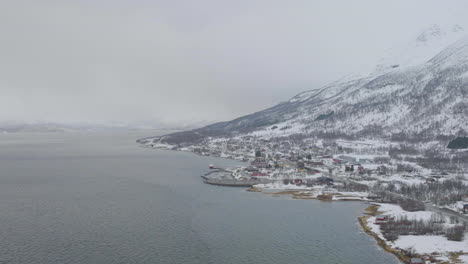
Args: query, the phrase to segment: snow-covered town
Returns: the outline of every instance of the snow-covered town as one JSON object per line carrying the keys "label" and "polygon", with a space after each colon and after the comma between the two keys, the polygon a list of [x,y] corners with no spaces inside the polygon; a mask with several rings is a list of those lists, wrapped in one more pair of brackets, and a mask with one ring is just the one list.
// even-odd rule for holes
{"label": "snow-covered town", "polygon": [[202,180],[207,184],[248,187],[248,191],[252,191],[277,196],[286,196],[296,199],[318,199],[324,201],[337,201],[347,200],[368,202],[370,210],[359,220],[364,230],[374,237],[385,250],[394,254],[402,261],[408,263],[465,263],[468,259],[468,181],[465,167],[458,160],[467,156],[468,152],[447,150],[438,142],[414,143],[399,143],[380,140],[350,140],[298,139],[291,137],[286,140],[267,139],[250,135],[241,137],[211,139],[198,144],[184,146],[170,145],[148,141],[144,146],[148,147],[192,152],[200,155],[227,158],[243,161],[245,165],[233,168],[220,168],[211,163]]}

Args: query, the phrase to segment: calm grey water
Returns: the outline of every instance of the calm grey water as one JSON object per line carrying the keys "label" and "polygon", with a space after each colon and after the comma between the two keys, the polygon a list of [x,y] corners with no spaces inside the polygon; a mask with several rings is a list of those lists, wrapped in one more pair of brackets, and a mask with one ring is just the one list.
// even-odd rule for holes
{"label": "calm grey water", "polygon": [[328,203],[306,200],[294,200],[247,192],[238,188],[217,187],[203,184],[199,176],[205,171],[209,163],[225,166],[236,165],[234,161],[200,157],[187,153],[142,149],[134,143],[135,139],[148,135],[139,133],[81,133],[65,134],[0,134],[0,263],[28,264],[77,263],[123,263],[265,263],[272,264],[295,263],[397,263],[394,257],[380,250],[374,241],[360,230],[356,220],[366,205],[359,203]]}

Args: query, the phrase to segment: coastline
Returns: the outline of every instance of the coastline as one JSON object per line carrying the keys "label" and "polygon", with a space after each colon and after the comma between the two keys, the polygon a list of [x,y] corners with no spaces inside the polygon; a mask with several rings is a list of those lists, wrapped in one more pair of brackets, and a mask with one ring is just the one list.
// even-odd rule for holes
{"label": "coastline", "polygon": [[[363,231],[375,239],[378,246],[388,253],[393,255],[402,263],[410,263],[411,258],[421,258],[425,261],[430,261],[430,263],[445,264],[456,264],[467,263],[468,257],[468,252],[462,251],[458,252],[448,251],[437,251],[430,253],[418,254],[393,246],[387,241],[381,238],[378,233],[374,232],[369,224],[369,218],[385,213],[378,210],[382,206],[378,204],[370,204],[370,206],[364,209],[363,216],[358,217],[358,221]],[[332,193],[323,193],[317,194],[321,191],[302,189],[289,189],[285,186],[287,188],[269,190],[269,188],[264,188],[254,185],[252,186],[234,186],[237,187],[250,187],[245,191],[254,192],[259,192],[263,194],[268,194],[277,197],[288,195],[293,199],[318,200],[325,202],[342,201],[350,201],[373,202],[362,195],[342,194],[340,192]],[[141,147],[145,148],[166,150],[188,152],[198,156],[219,158],[242,162],[246,162],[230,157],[224,157],[213,155],[202,155],[189,150],[152,147],[146,146],[140,143]],[[223,185],[221,184],[213,184],[216,185]],[[204,183],[211,184],[206,182]]]}
{"label": "coastline", "polygon": [[[254,186],[250,186],[250,187],[244,191],[253,192],[257,192],[270,195],[276,197],[287,195],[291,195],[291,199],[315,200],[319,200],[323,202],[350,201],[368,202],[368,200],[356,199],[346,199],[334,200],[332,199],[333,195],[318,196],[314,196],[310,194],[306,193],[302,190],[284,190],[276,192],[265,192],[260,188]],[[364,232],[365,232],[376,240],[378,245],[382,248],[388,253],[392,254],[397,257],[398,261],[405,263],[409,263],[408,258],[403,255],[402,252],[393,249],[387,246],[385,242],[379,238],[377,234],[373,233],[367,225],[367,220],[371,215],[364,216],[358,217],[358,221],[360,225]],[[152,149],[156,149],[170,151],[191,153],[198,156],[207,157],[212,157],[237,161],[244,162],[239,160],[225,157],[209,156],[202,155],[191,151],[170,149],[171,148],[160,148],[150,147],[137,141],[140,147],[145,148]],[[367,212],[369,208],[373,207],[378,208],[378,205],[372,205],[365,209],[365,212]],[[374,212],[377,213],[377,210]]]}
{"label": "coastline", "polygon": [[[461,252],[444,251],[428,253],[417,253],[396,247],[387,241],[381,238],[378,233],[374,232],[370,226],[368,221],[370,218],[386,213],[383,211],[379,211],[381,205],[373,203],[370,203],[368,207],[364,209],[363,216],[358,217],[357,219],[363,231],[368,235],[374,238],[378,246],[386,252],[393,255],[402,263],[410,263],[411,258],[420,258],[424,261],[430,261],[430,263],[445,264],[459,264],[464,263],[468,257],[468,252]],[[337,199],[334,197],[341,196],[340,192],[323,195],[313,195],[303,190],[277,190],[277,192],[266,192],[261,189],[254,186],[245,191],[254,192],[258,192],[276,197],[288,195],[293,199],[302,199],[309,200],[307,199],[319,200],[323,202],[357,201],[364,202],[372,202],[367,200],[353,198],[347,199]]]}
{"label": "coastline", "polygon": [[[358,221],[362,228],[366,233],[374,238],[379,246],[385,251],[397,257],[401,262],[406,263],[410,263],[410,258],[420,258],[424,261],[430,261],[430,263],[447,264],[453,263],[456,264],[460,263],[465,263],[467,257],[468,259],[468,252],[464,251],[436,251],[429,253],[416,253],[414,250],[413,252],[403,249],[396,247],[387,241],[381,238],[378,233],[374,232],[369,224],[369,219],[378,215],[383,214],[387,212],[379,211],[382,205],[376,204],[372,204],[365,209],[364,216],[358,217]],[[463,257],[463,260],[459,259]]]}
{"label": "coastline", "polygon": [[170,151],[177,152],[191,153],[192,154],[200,157],[215,158],[227,160],[234,161],[242,163],[247,163],[247,161],[245,161],[238,159],[228,157],[224,157],[213,155],[205,155],[188,150],[177,149],[173,149],[166,147],[154,147],[148,146],[142,143],[138,142],[138,140],[135,142],[142,148],[156,150]]}
{"label": "coastline", "polygon": [[395,249],[391,247],[375,233],[373,232],[369,226],[368,227],[367,221],[370,217],[378,215],[382,213],[377,210],[381,207],[378,205],[372,204],[364,210],[364,216],[358,217],[358,221],[363,231],[376,240],[378,246],[388,253],[392,254],[396,257],[402,262],[405,263],[409,263],[410,259],[410,257],[406,255],[403,251]]}

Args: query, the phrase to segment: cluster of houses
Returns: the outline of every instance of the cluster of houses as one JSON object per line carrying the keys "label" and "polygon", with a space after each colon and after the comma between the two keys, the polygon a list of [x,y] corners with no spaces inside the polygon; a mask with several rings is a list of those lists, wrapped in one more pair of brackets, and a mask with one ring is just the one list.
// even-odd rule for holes
{"label": "cluster of houses", "polygon": [[346,150],[337,145],[321,144],[311,141],[294,140],[285,138],[279,139],[266,139],[253,136],[238,137],[219,139],[210,139],[195,145],[183,147],[173,147],[177,150],[190,151],[200,155],[220,157],[249,162],[247,167],[236,171],[233,176],[238,180],[248,180],[263,179],[273,181],[288,181],[297,185],[314,183],[323,184],[331,184],[332,179],[338,180],[342,177],[355,181],[365,182],[382,180],[387,181],[401,180],[403,182],[417,182],[430,184],[439,182],[449,175],[442,171],[425,174],[405,164],[398,169],[395,163],[393,165],[390,157],[380,150],[376,149],[374,153],[379,153],[383,155],[356,155],[343,153],[352,153],[352,149]]}
{"label": "cluster of houses", "polygon": [[[263,149],[257,149],[255,152],[255,157],[251,159],[249,165],[245,167],[235,169],[232,174],[233,177],[238,180],[246,180],[267,179],[273,181],[281,181],[286,184],[307,185],[333,185],[334,180],[328,176],[332,168],[323,161],[317,158],[312,158],[312,155],[308,154],[304,157],[292,154],[288,155],[270,155]],[[329,159],[333,158],[329,156],[320,158]]]}
{"label": "cluster of houses", "polygon": [[[354,180],[366,180],[372,177],[381,178],[389,177],[393,176],[396,169],[389,165],[390,160],[376,162],[376,160],[371,158],[356,158],[355,156],[346,154],[339,154],[339,148],[325,147],[317,147],[317,145],[298,141],[282,139],[283,140],[276,140],[258,139],[252,136],[245,136],[241,138],[237,138],[218,140],[211,140],[195,145],[180,149],[181,150],[191,151],[201,155],[228,158],[251,163],[246,170],[241,174],[240,178],[263,177],[277,180],[288,179],[299,179],[304,181],[309,178],[341,174],[350,176]],[[437,182],[442,178],[448,175],[443,172],[432,173],[431,175],[422,175],[412,170],[398,171],[399,175],[407,179],[418,179],[429,184]]]}
{"label": "cluster of houses", "polygon": [[238,138],[211,140],[207,140],[198,144],[185,147],[174,147],[174,150],[182,150],[194,152],[200,155],[207,156],[213,156],[245,161],[251,160],[254,156],[253,155],[257,150],[261,150],[263,154],[268,159],[273,157],[280,158],[288,157],[289,160],[294,160],[294,157],[305,156],[312,154],[323,154],[331,151],[328,149],[320,148],[314,145],[298,141],[284,139],[280,140],[269,139],[260,139],[253,136],[245,136]]}

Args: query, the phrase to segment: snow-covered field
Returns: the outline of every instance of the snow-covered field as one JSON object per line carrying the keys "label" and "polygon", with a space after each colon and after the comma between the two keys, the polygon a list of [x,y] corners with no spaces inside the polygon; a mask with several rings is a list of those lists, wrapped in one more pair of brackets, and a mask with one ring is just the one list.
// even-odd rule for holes
{"label": "snow-covered field", "polygon": [[388,215],[395,218],[401,217],[405,217],[409,220],[420,220],[429,221],[434,214],[433,212],[425,211],[409,212],[402,209],[399,205],[389,204],[379,204],[380,206],[379,211],[384,212],[385,215]]}
{"label": "snow-covered field", "polygon": [[462,262],[460,263],[468,264],[468,253],[467,255],[463,255],[459,257],[459,260]]}
{"label": "snow-covered field", "polygon": [[468,253],[468,240],[466,239],[460,242],[454,241],[450,241],[446,238],[442,236],[401,236],[392,244],[396,247],[404,249],[412,248],[419,254],[426,254],[448,252],[460,252]]}
{"label": "snow-covered field", "polygon": [[[433,254],[433,256],[440,261],[449,261],[450,253],[460,253],[468,254],[468,234],[465,235],[465,239],[462,241],[450,241],[445,236],[439,235],[403,235],[393,242],[387,241],[382,234],[379,225],[375,224],[376,218],[375,216],[367,218],[367,224],[370,230],[392,247],[405,250],[413,250],[416,254],[424,255]],[[385,204],[379,204],[379,212],[383,212],[383,214],[391,217],[398,218],[406,217],[409,220],[416,220],[431,221],[436,214],[436,213],[426,211],[410,212],[404,211],[399,205]],[[459,259],[463,260],[461,263],[468,263],[468,257],[463,256]],[[446,223],[445,226],[451,226],[451,224]]]}

